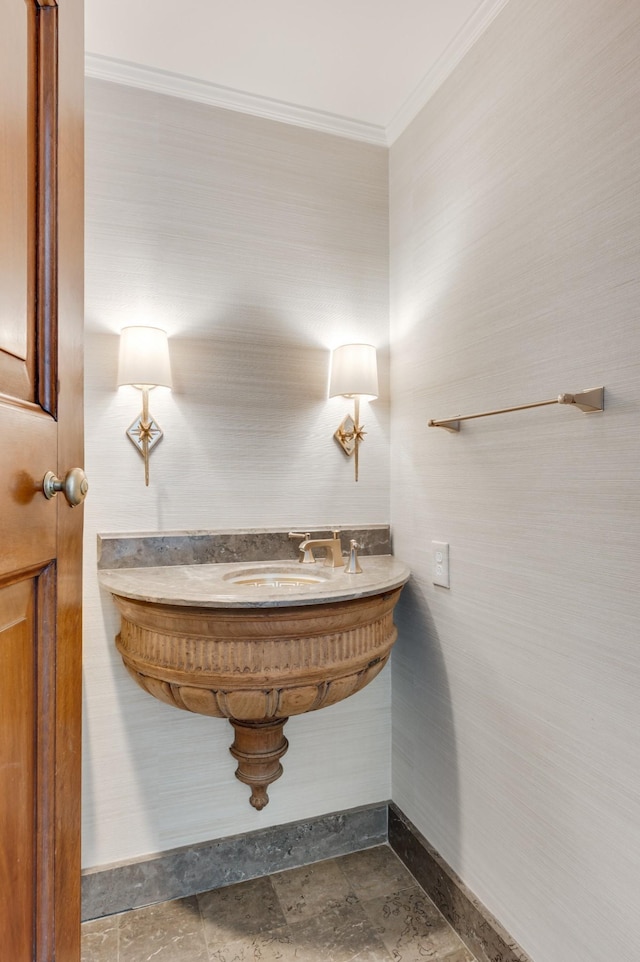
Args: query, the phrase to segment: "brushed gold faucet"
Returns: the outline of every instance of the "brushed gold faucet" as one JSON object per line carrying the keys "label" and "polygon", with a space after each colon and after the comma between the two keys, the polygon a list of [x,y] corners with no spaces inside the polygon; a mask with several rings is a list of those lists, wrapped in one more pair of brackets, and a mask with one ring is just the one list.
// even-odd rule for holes
{"label": "brushed gold faucet", "polygon": [[300,562],[306,564],[315,563],[314,549],[319,548],[325,549],[325,566],[335,567],[339,567],[343,566],[345,562],[342,554],[342,547],[338,530],[332,530],[332,538],[326,539],[310,539],[308,533],[299,546],[301,554]]}

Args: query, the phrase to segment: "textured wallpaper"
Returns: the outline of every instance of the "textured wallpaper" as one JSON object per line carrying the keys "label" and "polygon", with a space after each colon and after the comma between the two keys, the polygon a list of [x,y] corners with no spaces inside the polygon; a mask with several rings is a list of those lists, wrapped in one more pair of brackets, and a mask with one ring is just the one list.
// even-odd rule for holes
{"label": "textured wallpaper", "polygon": [[[595,962],[635,958],[640,890],[640,646],[640,444],[638,440],[640,365],[640,57],[640,12],[635,2],[605,0],[528,3],[512,0],[390,152],[390,200],[392,395],[392,522],[395,552],[411,565],[414,579],[404,597],[393,667],[393,799],[537,962]],[[587,416],[560,405],[466,423],[458,435],[427,427],[427,420],[533,401],[600,385],[606,388],[606,412]],[[450,591],[432,585],[431,540],[450,543]]]}
{"label": "textured wallpaper", "polygon": [[[84,863],[86,867],[386,799],[390,793],[390,671],[344,704],[289,721],[285,775],[271,787],[269,806],[259,814],[248,805],[248,789],[234,778],[231,725],[168,708],[139,690],[123,669],[112,642],[119,623],[111,599],[96,587],[96,532],[220,529],[279,526],[292,529],[389,522],[388,355],[388,213],[386,149],[101,81],[87,82],[86,468],[92,491],[86,506],[85,657]],[[116,388],[118,332],[126,324],[154,324],[168,330],[175,389],[151,391],[150,409],[166,434],[150,459],[151,487],[145,490],[142,459],[123,433],[140,411],[141,395],[133,388]],[[369,341],[379,348],[381,398],[363,405],[362,416],[368,432],[361,454],[360,481],[331,435],[351,406],[346,399],[327,400],[329,349],[348,341]]]}

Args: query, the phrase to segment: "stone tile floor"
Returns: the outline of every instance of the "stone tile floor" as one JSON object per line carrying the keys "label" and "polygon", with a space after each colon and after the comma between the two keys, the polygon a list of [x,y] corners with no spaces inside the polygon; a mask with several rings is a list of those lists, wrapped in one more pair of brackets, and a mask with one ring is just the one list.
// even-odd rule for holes
{"label": "stone tile floor", "polygon": [[186,898],[170,901],[82,924],[82,962],[256,962],[429,962],[476,962],[473,957],[388,845],[381,846]]}

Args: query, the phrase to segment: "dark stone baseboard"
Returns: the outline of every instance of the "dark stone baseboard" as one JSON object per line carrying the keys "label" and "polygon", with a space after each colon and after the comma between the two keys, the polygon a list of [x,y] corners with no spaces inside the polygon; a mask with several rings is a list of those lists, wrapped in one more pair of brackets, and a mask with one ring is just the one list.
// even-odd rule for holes
{"label": "dark stone baseboard", "polygon": [[387,842],[387,802],[377,804],[180,848],[129,861],[86,870],[82,879],[82,921],[110,915],[162,901],[180,898],[249,879],[347,854]]}
{"label": "dark stone baseboard", "polygon": [[517,944],[500,924],[464,884],[451,868],[396,806],[392,802],[389,807],[388,828],[388,840],[391,847],[413,875],[456,932],[474,954],[479,962],[533,962],[530,958]]}
{"label": "dark stone baseboard", "polygon": [[479,962],[533,962],[414,826],[394,804],[385,802],[176,849],[137,859],[84,871],[82,881],[82,921],[111,915],[158,902],[184,897],[235,883],[388,843],[476,957]]}

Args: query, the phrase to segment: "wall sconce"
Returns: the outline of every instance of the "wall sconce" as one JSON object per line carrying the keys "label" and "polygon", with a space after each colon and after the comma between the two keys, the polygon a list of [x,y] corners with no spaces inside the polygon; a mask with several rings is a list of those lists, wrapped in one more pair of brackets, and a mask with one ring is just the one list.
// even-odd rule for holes
{"label": "wall sconce", "polygon": [[332,353],[329,397],[344,396],[354,399],[354,417],[347,415],[333,435],[347,456],[354,456],[355,479],[357,483],[359,470],[358,453],[360,443],[366,433],[359,421],[360,414],[359,410],[360,398],[374,399],[378,397],[377,359],[375,346],[367,344],[347,344],[336,348]]}
{"label": "wall sconce", "polygon": [[149,454],[164,436],[161,428],[149,413],[149,390],[157,386],[172,387],[167,334],[163,330],[151,327],[133,326],[124,328],[121,332],[119,357],[118,386],[131,385],[141,390],[143,403],[141,413],[125,432],[143,457],[145,466],[145,485],[149,486]]}

